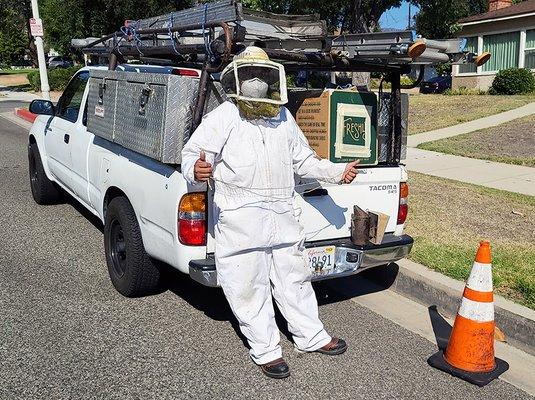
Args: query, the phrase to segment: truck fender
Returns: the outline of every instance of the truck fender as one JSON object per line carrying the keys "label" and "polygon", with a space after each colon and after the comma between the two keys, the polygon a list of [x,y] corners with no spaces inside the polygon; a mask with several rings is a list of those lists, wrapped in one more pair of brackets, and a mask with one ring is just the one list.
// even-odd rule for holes
{"label": "truck fender", "polygon": [[48,164],[48,157],[45,151],[43,151],[44,146],[42,142],[40,144],[33,133],[30,133],[28,139],[28,147],[33,144],[37,145],[37,146],[43,167],[43,168],[48,179],[54,182],[57,182],[53,175],[50,172]]}

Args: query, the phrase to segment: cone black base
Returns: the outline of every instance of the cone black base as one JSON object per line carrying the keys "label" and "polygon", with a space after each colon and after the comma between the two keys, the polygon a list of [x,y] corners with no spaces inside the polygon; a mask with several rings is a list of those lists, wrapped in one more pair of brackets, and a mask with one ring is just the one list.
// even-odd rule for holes
{"label": "cone black base", "polygon": [[509,369],[509,365],[506,361],[496,358],[496,365],[495,369],[489,372],[479,373],[468,372],[451,366],[444,358],[443,352],[441,349],[440,351],[431,356],[427,361],[432,367],[436,368],[475,385],[482,387],[486,385],[493,380],[499,377],[501,374]]}

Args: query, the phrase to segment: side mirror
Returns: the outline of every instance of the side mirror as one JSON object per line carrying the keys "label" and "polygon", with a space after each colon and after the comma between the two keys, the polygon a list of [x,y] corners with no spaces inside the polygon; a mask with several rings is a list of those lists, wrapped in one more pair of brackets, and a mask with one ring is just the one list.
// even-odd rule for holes
{"label": "side mirror", "polygon": [[49,115],[54,116],[55,114],[55,108],[52,102],[48,100],[38,99],[32,101],[29,107],[29,111],[35,114],[44,115]]}

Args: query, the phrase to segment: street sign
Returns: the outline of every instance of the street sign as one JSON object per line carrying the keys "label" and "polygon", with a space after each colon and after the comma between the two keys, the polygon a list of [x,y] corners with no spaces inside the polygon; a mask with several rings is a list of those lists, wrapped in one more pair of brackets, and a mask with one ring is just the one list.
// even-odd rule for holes
{"label": "street sign", "polygon": [[35,37],[42,37],[43,35],[43,31],[42,20],[39,18],[30,18],[29,23],[30,21],[30,27],[31,35]]}

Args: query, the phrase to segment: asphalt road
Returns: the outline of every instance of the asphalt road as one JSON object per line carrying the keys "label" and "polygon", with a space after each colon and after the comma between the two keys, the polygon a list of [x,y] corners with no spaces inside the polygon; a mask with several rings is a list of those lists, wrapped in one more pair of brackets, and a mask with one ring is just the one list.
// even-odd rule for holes
{"label": "asphalt road", "polygon": [[[236,331],[236,323],[220,290],[202,287],[178,272],[169,278],[170,290],[155,296],[128,300],[117,293],[109,281],[103,253],[101,225],[72,201],[53,206],[38,206],[32,200],[27,177],[26,131],[5,119],[0,118],[0,342],[0,399],[101,399],[106,398],[129,399],[213,399],[217,398],[256,399],[413,399],[417,398],[460,399],[527,399],[527,394],[499,379],[480,389],[429,367],[425,360],[437,350],[433,344],[369,310],[341,297],[324,284],[316,285],[322,319],[331,333],[346,338],[350,346],[347,353],[336,358],[317,354],[299,355],[293,352],[290,341],[283,334],[282,344],[293,375],[283,382],[266,379],[249,359],[246,347]],[[15,105],[0,101],[0,113]]]}

